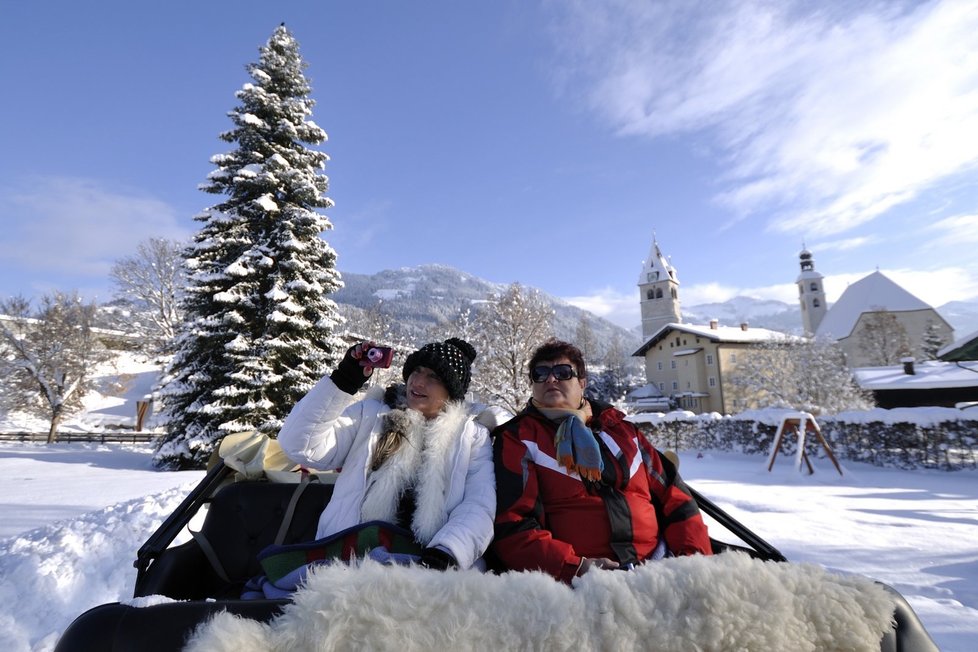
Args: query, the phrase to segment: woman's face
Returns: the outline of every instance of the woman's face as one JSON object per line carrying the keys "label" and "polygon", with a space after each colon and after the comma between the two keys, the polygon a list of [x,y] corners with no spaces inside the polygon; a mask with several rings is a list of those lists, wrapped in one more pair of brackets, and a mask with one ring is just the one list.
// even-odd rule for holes
{"label": "woman's face", "polygon": [[[565,409],[575,410],[581,407],[586,383],[585,379],[577,377],[576,375],[565,380],[558,380],[552,372],[542,382],[532,382],[532,397],[537,405],[544,408]],[[574,369],[573,365],[567,357],[562,356],[556,360],[540,361],[538,366],[549,367],[560,365],[566,365]]]}
{"label": "woman's face", "polygon": [[419,365],[410,375],[407,380],[406,387],[408,407],[420,412],[427,418],[433,418],[439,414],[449,399],[448,391],[438,376],[429,368]]}

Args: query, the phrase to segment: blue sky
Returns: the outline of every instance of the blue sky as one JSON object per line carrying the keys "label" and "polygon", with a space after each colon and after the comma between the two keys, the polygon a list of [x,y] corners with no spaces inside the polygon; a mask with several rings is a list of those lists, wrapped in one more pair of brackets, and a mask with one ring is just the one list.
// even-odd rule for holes
{"label": "blue sky", "polygon": [[630,327],[638,323],[638,275],[654,234],[679,272],[681,300],[688,305],[745,295],[793,302],[802,242],[813,252],[831,302],[851,283],[878,268],[931,305],[978,297],[978,46],[978,1],[860,3],[639,1],[377,1],[189,2],[145,3],[0,0],[0,82],[5,100],[0,122],[0,296],[77,289],[90,298],[110,299],[109,267],[147,237],[186,238],[197,226],[192,217],[218,199],[196,189],[213,167],[209,157],[230,149],[217,135],[227,129],[235,91],[249,80],[244,68],[282,20],[299,41],[317,104],[312,118],[327,131],[333,230],[324,236],[338,252],[340,270],[363,273],[427,263],[445,263],[494,282],[532,285]]}

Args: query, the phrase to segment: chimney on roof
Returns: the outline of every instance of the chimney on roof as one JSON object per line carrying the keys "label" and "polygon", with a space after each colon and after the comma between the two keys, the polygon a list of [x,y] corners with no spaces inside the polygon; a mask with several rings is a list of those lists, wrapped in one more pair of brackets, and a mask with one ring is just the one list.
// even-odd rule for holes
{"label": "chimney on roof", "polygon": [[709,323],[711,331],[712,330],[717,330],[718,328],[718,319],[713,318],[715,319],[711,319]]}
{"label": "chimney on roof", "polygon": [[904,369],[904,373],[908,375],[915,375],[915,370],[914,365],[915,359],[912,357],[905,357],[900,359]]}
{"label": "chimney on roof", "polygon": [[748,329],[748,322],[745,321],[740,323],[740,329],[743,331],[747,331]]}

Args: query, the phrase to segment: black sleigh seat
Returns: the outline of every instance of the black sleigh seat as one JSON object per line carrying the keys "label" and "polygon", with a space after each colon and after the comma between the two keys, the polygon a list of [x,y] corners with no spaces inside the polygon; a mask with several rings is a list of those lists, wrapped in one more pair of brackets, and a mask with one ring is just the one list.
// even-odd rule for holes
{"label": "black sleigh seat", "polygon": [[226,611],[265,622],[278,614],[286,599],[239,600],[245,581],[262,573],[256,554],[275,542],[286,544],[314,540],[320,513],[332,494],[333,485],[314,481],[300,484],[248,481],[223,485],[210,499],[203,502],[207,511],[200,530],[187,542],[161,551],[138,576],[134,593],[135,599],[159,595],[181,601],[156,603],[149,606],[115,603],[101,605],[90,610],[74,621],[61,637],[55,651],[130,651],[149,652],[181,649],[195,627],[214,613]]}
{"label": "black sleigh seat", "polygon": [[[333,485],[310,481],[302,485],[252,481],[229,484],[222,488],[210,502],[204,522],[194,539],[163,552],[136,587],[135,596],[163,595],[182,600],[238,598],[246,580],[262,573],[257,557],[259,552],[275,542],[286,516],[290,516],[280,543],[286,544],[314,540],[320,513],[332,494]],[[297,491],[301,492],[290,514],[289,505]],[[210,545],[212,556],[207,549]]]}

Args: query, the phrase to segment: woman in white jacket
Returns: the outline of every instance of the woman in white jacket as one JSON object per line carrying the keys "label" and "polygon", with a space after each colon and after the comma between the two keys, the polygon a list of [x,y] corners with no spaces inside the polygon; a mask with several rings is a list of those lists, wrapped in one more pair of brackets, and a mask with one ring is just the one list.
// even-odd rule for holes
{"label": "woman in white jacket", "polygon": [[323,378],[291,411],[277,439],[291,460],[308,467],[322,470],[341,469],[331,499],[320,518],[316,538],[322,538],[367,521],[378,520],[399,524],[410,530],[424,549],[419,563],[432,568],[469,568],[482,556],[492,539],[495,510],[495,493],[492,451],[487,428],[476,421],[464,399],[477,351],[467,342],[456,337],[423,346],[408,357],[403,368],[404,385],[371,389],[365,399],[355,402],[353,397],[373,371],[365,352],[373,345],[368,341],[350,348],[332,375]]}

